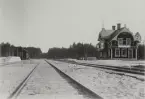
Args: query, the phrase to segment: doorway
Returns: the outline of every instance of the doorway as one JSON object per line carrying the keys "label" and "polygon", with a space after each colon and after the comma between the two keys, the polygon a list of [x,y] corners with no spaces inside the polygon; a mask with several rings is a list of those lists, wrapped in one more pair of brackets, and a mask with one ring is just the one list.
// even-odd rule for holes
{"label": "doorway", "polygon": [[128,58],[133,58],[133,49],[128,49]]}

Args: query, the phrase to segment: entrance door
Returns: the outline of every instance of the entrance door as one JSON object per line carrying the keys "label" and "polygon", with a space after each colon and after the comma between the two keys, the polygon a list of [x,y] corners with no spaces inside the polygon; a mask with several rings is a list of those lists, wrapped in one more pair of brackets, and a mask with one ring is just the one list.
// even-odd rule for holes
{"label": "entrance door", "polygon": [[128,49],[128,58],[133,58],[133,49]]}

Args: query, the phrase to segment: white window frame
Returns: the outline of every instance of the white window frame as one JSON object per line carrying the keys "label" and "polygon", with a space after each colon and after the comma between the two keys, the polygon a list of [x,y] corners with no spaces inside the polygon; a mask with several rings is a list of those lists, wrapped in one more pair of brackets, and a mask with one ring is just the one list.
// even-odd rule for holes
{"label": "white window frame", "polygon": [[[131,44],[131,38],[126,38],[126,45],[132,45]],[[129,40],[129,43],[128,42]],[[128,43],[128,44],[127,44],[127,43]]]}
{"label": "white window frame", "polygon": [[[121,49],[121,56],[123,57],[127,57],[127,50],[125,47],[125,49]],[[125,50],[126,52],[126,54],[123,54],[123,50]]]}
{"label": "white window frame", "polygon": [[[123,38],[118,38],[118,45],[123,45]],[[120,44],[120,42],[121,42],[121,43]]]}
{"label": "white window frame", "polygon": [[[119,48],[115,48],[115,57],[120,57],[120,49]],[[119,54],[117,54],[117,51],[119,51]]]}

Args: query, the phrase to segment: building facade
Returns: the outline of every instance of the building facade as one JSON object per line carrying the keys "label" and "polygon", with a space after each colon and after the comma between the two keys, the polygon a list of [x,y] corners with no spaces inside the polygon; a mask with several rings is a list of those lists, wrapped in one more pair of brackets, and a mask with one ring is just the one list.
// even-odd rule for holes
{"label": "building facade", "polygon": [[139,33],[138,32],[134,35],[126,26],[123,27],[122,28],[120,23],[118,23],[117,26],[112,26],[112,29],[111,30],[107,30],[104,28],[103,27],[101,31],[100,31],[98,39],[99,43],[97,45],[99,53],[99,58],[106,59],[104,58],[109,59],[137,59],[138,57],[138,43],[142,42],[141,41],[141,37]]}

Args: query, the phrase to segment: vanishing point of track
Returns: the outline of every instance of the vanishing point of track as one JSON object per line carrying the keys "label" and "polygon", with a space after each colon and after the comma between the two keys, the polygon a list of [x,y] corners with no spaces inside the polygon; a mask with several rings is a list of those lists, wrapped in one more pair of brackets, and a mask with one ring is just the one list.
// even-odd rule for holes
{"label": "vanishing point of track", "polygon": [[[86,99],[104,99],[92,91],[76,81],[66,74],[64,73],[56,67],[49,62],[50,61],[45,60],[51,67],[55,69],[58,74],[67,81],[70,85],[71,86],[73,87],[80,93],[85,97],[87,97],[84,99],[88,98]],[[40,63],[36,65],[31,71],[24,79],[16,88],[9,96],[7,99],[17,99],[17,98],[25,86],[31,77],[33,73],[34,75],[34,70],[35,72]]]}

